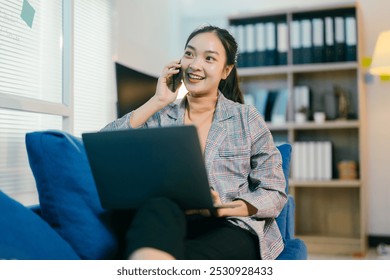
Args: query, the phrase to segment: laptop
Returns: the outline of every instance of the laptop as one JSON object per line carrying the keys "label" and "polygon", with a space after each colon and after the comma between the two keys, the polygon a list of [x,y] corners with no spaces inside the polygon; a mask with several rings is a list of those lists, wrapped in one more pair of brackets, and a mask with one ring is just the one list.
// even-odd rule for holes
{"label": "laptop", "polygon": [[235,207],[231,204],[214,205],[211,197],[207,174],[196,128],[192,126],[177,126],[173,127],[145,128],[103,132],[93,132],[81,134],[102,207],[106,209],[135,209],[139,207],[149,198],[163,196],[172,199],[183,209],[210,209],[224,207]]}

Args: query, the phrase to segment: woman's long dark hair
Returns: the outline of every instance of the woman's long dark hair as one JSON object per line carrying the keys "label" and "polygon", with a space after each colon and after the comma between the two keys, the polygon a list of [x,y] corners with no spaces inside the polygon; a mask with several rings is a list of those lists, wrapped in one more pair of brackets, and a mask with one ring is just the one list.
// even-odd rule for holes
{"label": "woman's long dark hair", "polygon": [[225,65],[234,65],[229,75],[225,80],[221,80],[218,89],[223,93],[225,97],[231,100],[239,103],[244,104],[244,100],[243,95],[239,87],[239,83],[236,65],[238,54],[238,46],[233,36],[225,29],[210,25],[204,25],[193,31],[188,38],[186,42],[185,47],[187,47],[189,41],[197,35],[203,33],[215,33],[218,37],[223,45],[226,53],[227,60]]}

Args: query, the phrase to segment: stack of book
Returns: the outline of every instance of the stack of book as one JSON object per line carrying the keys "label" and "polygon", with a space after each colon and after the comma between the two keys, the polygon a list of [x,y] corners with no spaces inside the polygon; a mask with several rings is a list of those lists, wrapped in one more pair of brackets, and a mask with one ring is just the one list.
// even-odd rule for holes
{"label": "stack of book", "polygon": [[[298,85],[293,87],[293,98],[294,102],[293,104],[294,106],[293,111],[294,109],[294,114],[299,113],[301,113],[305,115],[306,121],[311,116],[312,110],[311,106],[312,104],[310,87],[306,85],[302,85],[298,86]],[[295,121],[297,121],[296,118]]]}
{"label": "stack of book", "polygon": [[282,124],[286,122],[288,101],[288,90],[285,88],[274,90],[270,90],[262,88],[256,88],[256,87],[247,90],[244,96],[246,104],[254,105],[258,111],[263,117],[265,121],[270,122],[274,124]]}
{"label": "stack of book", "polygon": [[293,17],[290,30],[290,45],[293,57],[293,64],[322,63],[331,62],[352,61],[356,61],[357,57],[357,30],[355,13],[347,12],[344,14],[340,13],[300,15]]}
{"label": "stack of book", "polygon": [[230,31],[238,43],[239,50],[238,67],[257,67],[277,65],[287,65],[288,61],[288,50],[290,46],[292,54],[292,64],[324,63],[329,62],[357,61],[357,25],[355,11],[350,9],[340,9],[319,12],[301,13],[293,14],[291,22],[287,23],[286,16],[280,15],[243,19],[230,20],[229,27]]}
{"label": "stack of book", "polygon": [[292,154],[292,175],[293,179],[300,180],[332,180],[332,143],[329,141],[300,141],[293,143]]}
{"label": "stack of book", "polygon": [[259,19],[259,21],[240,22],[235,24],[230,24],[230,31],[235,38],[238,44],[239,50],[238,67],[253,67],[279,65],[287,65],[288,39],[288,28],[286,19],[274,18],[276,19]]}

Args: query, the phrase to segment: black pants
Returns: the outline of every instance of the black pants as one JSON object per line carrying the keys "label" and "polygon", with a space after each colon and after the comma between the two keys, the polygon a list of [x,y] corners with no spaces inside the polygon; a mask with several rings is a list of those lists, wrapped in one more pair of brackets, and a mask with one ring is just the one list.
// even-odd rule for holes
{"label": "black pants", "polygon": [[232,224],[222,218],[195,216],[188,216],[171,200],[164,198],[153,198],[136,211],[126,234],[126,250],[125,254],[128,256],[135,250],[144,247],[152,247],[169,253],[177,259],[188,259],[197,260],[212,259],[216,260],[229,259],[259,259],[259,247],[257,237],[246,230]]}

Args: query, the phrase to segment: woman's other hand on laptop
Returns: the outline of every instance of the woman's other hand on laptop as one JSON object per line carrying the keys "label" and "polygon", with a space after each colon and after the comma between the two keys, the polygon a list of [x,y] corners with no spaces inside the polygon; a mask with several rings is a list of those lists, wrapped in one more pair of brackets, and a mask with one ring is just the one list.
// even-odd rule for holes
{"label": "woman's other hand on laptop", "polygon": [[241,216],[249,216],[255,214],[258,210],[250,204],[243,200],[238,199],[228,203],[222,203],[218,192],[212,189],[211,190],[211,194],[213,202],[215,208],[212,214],[217,217]]}
{"label": "woman's other hand on laptop", "polygon": [[187,210],[186,213],[188,215],[193,215],[212,216],[219,217],[240,216],[248,216],[253,215],[257,212],[257,208],[256,208],[247,202],[239,199],[231,202],[226,203],[222,203],[220,198],[219,193],[212,189],[211,190],[211,195],[213,202],[215,208],[210,210],[208,209],[197,209]]}

